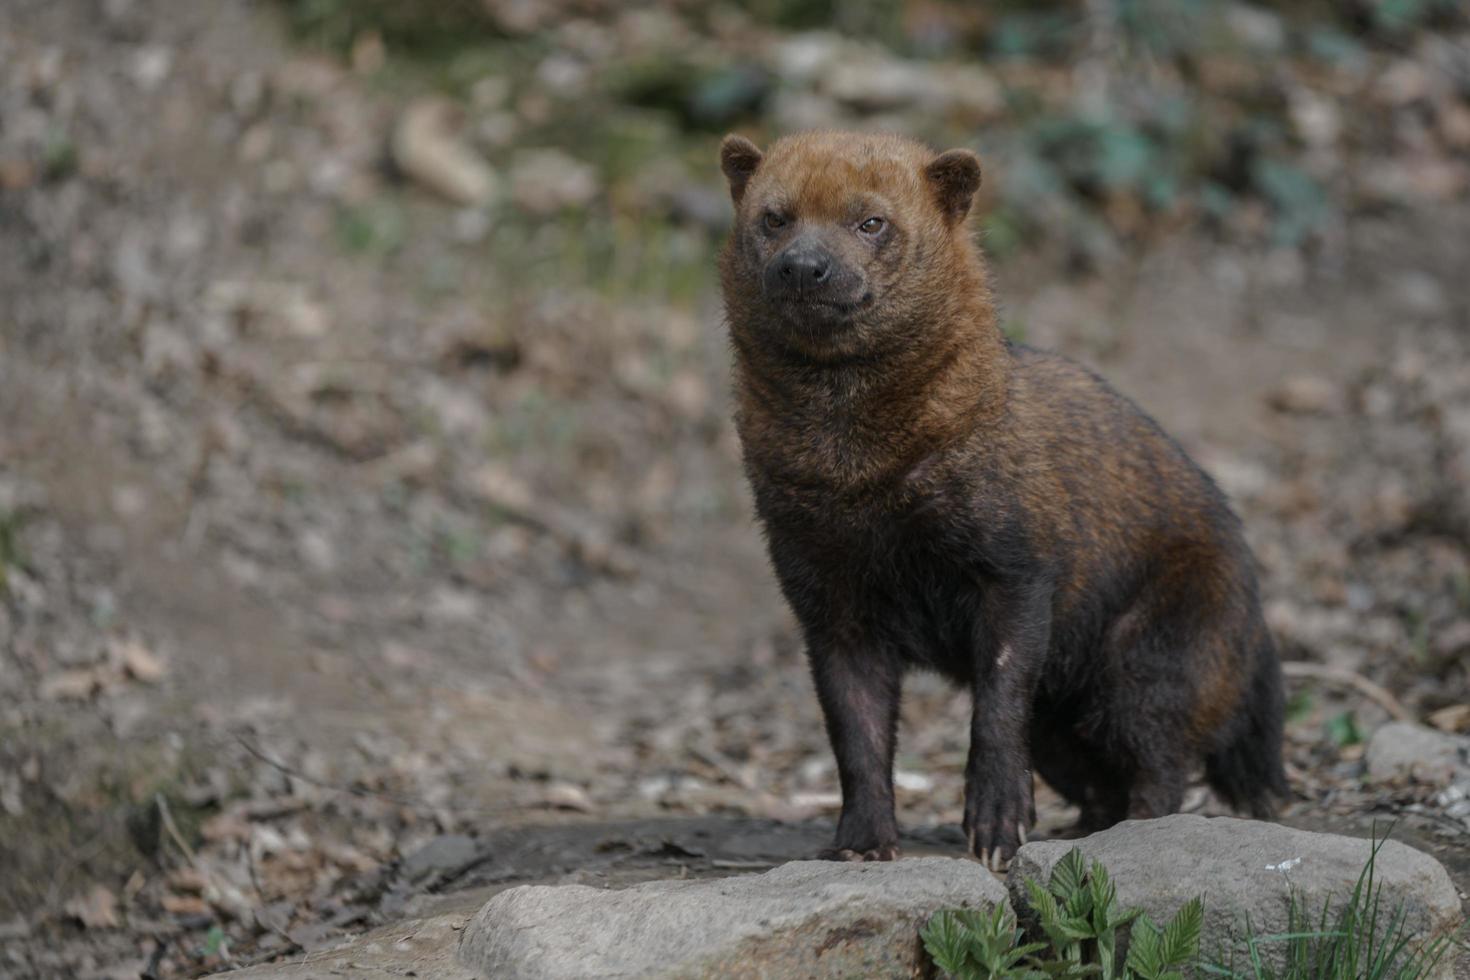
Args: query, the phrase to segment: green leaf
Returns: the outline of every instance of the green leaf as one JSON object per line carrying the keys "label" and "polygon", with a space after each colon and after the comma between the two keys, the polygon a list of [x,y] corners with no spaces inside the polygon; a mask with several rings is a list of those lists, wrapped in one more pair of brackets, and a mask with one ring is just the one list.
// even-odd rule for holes
{"label": "green leaf", "polygon": [[935,913],[921,930],[920,935],[925,949],[938,968],[957,977],[962,976],[967,968],[970,948],[966,932],[954,912],[946,910]]}
{"label": "green leaf", "polygon": [[1055,960],[1039,961],[1033,960],[1031,965],[1044,976],[1051,978],[1064,978],[1068,980],[1096,975],[1100,972],[1101,968],[1098,964],[1092,963],[1085,964],[1078,962],[1063,960]]}
{"label": "green leaf", "polygon": [[1061,917],[1057,924],[1057,932],[1074,940],[1083,940],[1095,938],[1096,932],[1091,923],[1084,919],[1076,917]]}
{"label": "green leaf", "polygon": [[1353,711],[1349,710],[1334,716],[1327,721],[1325,727],[1326,733],[1332,742],[1339,747],[1361,744],[1364,740]]}
{"label": "green leaf", "polygon": [[1098,862],[1093,862],[1087,883],[1092,906],[1090,918],[1094,928],[1099,934],[1111,927],[1111,918],[1115,912],[1116,896],[1116,887],[1111,881],[1106,869]]}
{"label": "green leaf", "polygon": [[1050,932],[1055,928],[1061,917],[1061,913],[1056,898],[1047,890],[1043,888],[1034,880],[1028,878],[1025,882],[1032,908],[1036,913],[1044,930]]}
{"label": "green leaf", "polygon": [[1098,153],[1096,164],[1099,178],[1107,187],[1134,186],[1142,183],[1143,179],[1155,162],[1153,145],[1147,137],[1125,124],[1113,124],[1101,127],[1097,133]]}
{"label": "green leaf", "polygon": [[1115,973],[1117,964],[1116,949],[1116,933],[1111,929],[1101,931],[1096,938],[1096,950],[1101,969],[1101,977],[1105,980],[1111,980]]}
{"label": "green leaf", "polygon": [[1310,717],[1314,707],[1314,697],[1312,691],[1307,688],[1303,688],[1294,694],[1288,701],[1286,707],[1286,718],[1288,722],[1299,723]]}
{"label": "green leaf", "polygon": [[1180,908],[1162,932],[1160,947],[1160,956],[1165,967],[1186,966],[1198,957],[1203,918],[1202,898],[1196,897]]}
{"label": "green leaf", "polygon": [[1125,968],[1144,980],[1155,980],[1163,967],[1160,955],[1160,931],[1147,915],[1141,915],[1135,920],[1130,934],[1129,949],[1125,964]]}
{"label": "green leaf", "polygon": [[1060,901],[1065,903],[1083,889],[1087,871],[1085,859],[1080,849],[1074,847],[1053,867],[1048,887],[1050,892]]}

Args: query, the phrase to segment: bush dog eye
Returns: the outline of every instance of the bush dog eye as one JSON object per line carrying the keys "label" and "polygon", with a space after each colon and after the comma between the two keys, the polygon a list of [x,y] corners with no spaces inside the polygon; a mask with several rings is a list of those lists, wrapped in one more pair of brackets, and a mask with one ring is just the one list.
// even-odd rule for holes
{"label": "bush dog eye", "polygon": [[[888,860],[899,854],[892,773],[902,678],[911,667],[940,671],[973,694],[963,825],[971,852],[995,868],[1009,861],[1034,821],[1033,770],[1079,808],[1084,831],[1177,811],[1195,766],[1231,805],[1263,817],[1287,791],[1281,756],[1283,705],[1278,658],[1261,613],[1252,559],[1235,516],[1217,487],[1155,422],[1087,369],[1057,355],[1007,341],[999,331],[985,264],[967,225],[981,166],[967,148],[941,153],[899,137],[827,132],[788,137],[762,151],[740,136],[727,137],[720,154],[736,209],[735,227],[721,258],[721,277],[732,344],[736,426],[773,566],[801,626],[844,800],[829,859]],[[757,233],[771,215],[747,202],[788,200],[802,224],[780,238]],[[872,215],[853,226],[852,212],[881,197],[891,220]],[[871,238],[888,229],[894,247],[873,248]]]}

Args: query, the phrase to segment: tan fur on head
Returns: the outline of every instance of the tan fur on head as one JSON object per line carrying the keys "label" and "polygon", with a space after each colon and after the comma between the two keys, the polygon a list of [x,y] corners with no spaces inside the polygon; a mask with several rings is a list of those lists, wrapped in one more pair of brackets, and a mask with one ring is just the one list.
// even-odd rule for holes
{"label": "tan fur on head", "polygon": [[[813,364],[849,370],[841,417],[854,423],[844,450],[809,431],[804,449],[784,458],[847,471],[856,480],[915,462],[915,455],[944,442],[957,427],[995,409],[1004,392],[1006,368],[982,255],[973,242],[966,219],[981,176],[975,153],[962,149],[938,153],[913,139],[887,134],[809,132],[778,139],[763,152],[743,136],[729,135],[721,146],[721,163],[735,203],[735,227],[721,258],[721,275],[732,338],[738,353],[736,375],[740,417],[748,424],[801,425],[803,414],[832,419],[826,392],[807,372]],[[837,315],[771,296],[767,285],[771,264],[791,242],[802,235],[817,243],[854,285],[847,297],[859,300]],[[880,216],[887,224],[877,237],[860,232],[863,220]]]}
{"label": "tan fur on head", "polygon": [[[721,259],[722,282],[733,325],[772,323],[791,311],[772,303],[760,288],[763,271],[792,234],[816,235],[842,268],[867,287],[850,297],[856,306],[843,317],[842,330],[820,328],[812,316],[788,317],[787,328],[777,332],[810,357],[831,358],[871,355],[924,342],[922,323],[968,318],[983,335],[993,324],[985,266],[965,221],[980,180],[980,164],[972,150],[958,149],[938,153],[922,143],[897,135],[823,131],[796,134],[775,141],[763,152],[741,135],[726,136],[719,155],[735,206],[736,226]],[[868,217],[882,217],[890,226],[875,240],[855,232]],[[780,234],[769,233],[769,224],[780,224]]]}

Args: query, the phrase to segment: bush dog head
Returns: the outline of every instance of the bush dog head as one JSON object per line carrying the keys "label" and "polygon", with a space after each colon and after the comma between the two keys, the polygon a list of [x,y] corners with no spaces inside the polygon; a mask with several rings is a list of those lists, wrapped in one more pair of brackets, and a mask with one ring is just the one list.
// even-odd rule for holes
{"label": "bush dog head", "polygon": [[759,339],[813,360],[838,360],[879,354],[890,346],[923,341],[912,332],[923,321],[940,319],[947,310],[931,308],[946,297],[965,296],[966,279],[984,280],[979,255],[970,240],[966,219],[981,179],[980,164],[973,151],[957,149],[938,154],[919,143],[896,136],[819,132],[779,139],[764,153],[743,136],[728,135],[721,146],[721,164],[736,208],[735,228],[722,260],[722,274],[734,324],[760,324],[778,335]]}

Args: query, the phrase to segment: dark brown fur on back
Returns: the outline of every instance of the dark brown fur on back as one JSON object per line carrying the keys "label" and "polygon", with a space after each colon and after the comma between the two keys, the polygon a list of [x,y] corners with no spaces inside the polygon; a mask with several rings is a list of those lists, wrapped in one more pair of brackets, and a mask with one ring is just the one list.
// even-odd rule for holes
{"label": "dark brown fur on back", "polygon": [[1261,617],[1252,563],[1235,517],[1215,486],[1150,418],[1086,369],[1055,355],[1007,343],[997,329],[983,261],[964,222],[980,171],[968,150],[941,154],[898,137],[819,132],[780,140],[764,154],[742,138],[728,137],[721,154],[738,217],[720,266],[735,361],[736,421],[774,568],[801,623],[845,796],[832,857],[882,859],[898,853],[891,775],[901,677],[912,666],[940,670],[975,693],[964,825],[975,854],[1002,861],[1019,846],[1032,820],[1031,768],[1079,806],[1088,828],[1175,811],[1196,763],[1229,802],[1262,816],[1285,788],[1280,759],[1282,709],[1278,661]]}

